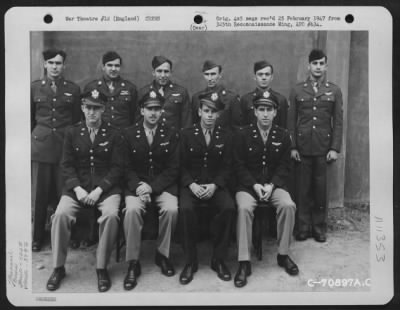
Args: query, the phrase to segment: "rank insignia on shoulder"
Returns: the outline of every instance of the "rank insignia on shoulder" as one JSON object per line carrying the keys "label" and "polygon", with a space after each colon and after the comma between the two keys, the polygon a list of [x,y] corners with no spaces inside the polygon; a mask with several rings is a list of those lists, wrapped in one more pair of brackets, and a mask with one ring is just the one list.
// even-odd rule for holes
{"label": "rank insignia on shoulder", "polygon": [[127,90],[122,90],[120,94],[123,95],[128,95],[131,93]]}
{"label": "rank insignia on shoulder", "polygon": [[324,94],[328,96],[333,94],[333,92],[327,92]]}
{"label": "rank insignia on shoulder", "polygon": [[182,95],[179,93],[173,93],[172,96],[177,97]]}
{"label": "rank insignia on shoulder", "polygon": [[160,143],[160,146],[165,146],[169,144],[171,142],[167,141],[169,142]]}
{"label": "rank insignia on shoulder", "polygon": [[72,96],[72,94],[70,93],[64,93],[64,95],[68,96]]}
{"label": "rank insignia on shoulder", "polygon": [[99,142],[99,146],[105,146],[109,144],[109,143],[107,140],[106,142],[100,143]]}
{"label": "rank insignia on shoulder", "polygon": [[223,144],[219,144],[214,146],[217,148],[221,148],[225,145]]}
{"label": "rank insignia on shoulder", "polygon": [[224,89],[222,92],[222,95],[225,95],[226,93],[226,91]]}
{"label": "rank insignia on shoulder", "polygon": [[281,142],[272,142],[273,145],[278,146],[282,144]]}

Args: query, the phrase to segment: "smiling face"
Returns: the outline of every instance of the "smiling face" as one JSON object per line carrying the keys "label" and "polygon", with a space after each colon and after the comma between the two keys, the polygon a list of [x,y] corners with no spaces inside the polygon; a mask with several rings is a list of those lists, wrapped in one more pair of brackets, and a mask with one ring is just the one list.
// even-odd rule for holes
{"label": "smiling face", "polygon": [[143,116],[144,123],[148,128],[152,128],[156,126],[162,114],[162,109],[160,105],[155,105],[151,106],[152,105],[141,108],[141,113]]}
{"label": "smiling face", "polygon": [[117,59],[110,61],[106,62],[103,66],[102,69],[105,77],[111,80],[118,78],[120,74],[121,66],[121,61],[118,57]]}
{"label": "smiling face", "polygon": [[222,77],[222,75],[218,66],[217,66],[213,68],[205,71],[203,73],[204,78],[206,81],[208,89],[209,88],[213,88],[218,85],[219,82]]}
{"label": "smiling face", "polygon": [[155,80],[158,85],[163,86],[167,85],[170,80],[171,74],[171,67],[169,63],[168,62],[164,62],[164,63],[157,67],[153,70],[152,74]]}
{"label": "smiling face", "polygon": [[312,77],[316,79],[321,79],[325,74],[327,70],[328,66],[327,62],[326,57],[323,57],[323,58],[311,61],[309,64],[308,68]]}
{"label": "smiling face", "polygon": [[60,55],[59,54],[54,57],[46,60],[44,63],[44,67],[46,71],[46,74],[48,78],[53,80],[59,78],[62,74],[65,67],[64,62],[64,58]]}

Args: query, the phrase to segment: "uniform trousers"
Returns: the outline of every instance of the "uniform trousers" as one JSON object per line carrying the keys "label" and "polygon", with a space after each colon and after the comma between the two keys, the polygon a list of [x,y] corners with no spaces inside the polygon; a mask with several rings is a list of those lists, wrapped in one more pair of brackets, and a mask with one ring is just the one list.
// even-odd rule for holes
{"label": "uniform trousers", "polygon": [[31,161],[31,189],[32,209],[33,231],[33,241],[43,241],[45,233],[45,227],[47,215],[47,211],[49,204],[54,203],[54,207],[60,199],[62,188],[62,179],[59,164],[54,164]]}
{"label": "uniform trousers", "polygon": [[[124,210],[124,229],[126,241],[126,261],[135,260],[139,260],[141,245],[141,234],[144,222],[143,217],[147,207],[150,207],[137,196],[127,195],[125,199],[126,208]],[[157,243],[157,249],[164,256],[169,257],[170,251],[171,238],[175,229],[178,215],[178,201],[177,197],[167,192],[163,192],[159,195],[153,195],[151,196],[159,210],[159,223]]]}
{"label": "uniform trousers", "polygon": [[223,260],[227,255],[232,225],[235,214],[235,209],[234,202],[228,191],[225,189],[218,188],[210,199],[206,200],[202,200],[197,198],[188,187],[181,188],[180,197],[180,210],[182,218],[183,232],[183,246],[187,263],[196,262],[197,260],[197,254],[196,243],[198,230],[197,226],[199,222],[194,208],[205,203],[211,207],[216,209],[217,213],[212,221],[211,230],[213,237],[213,245],[214,249],[213,256],[214,258]]}
{"label": "uniform trousers", "polygon": [[298,211],[297,217],[298,215],[297,223],[299,232],[309,232],[311,226],[315,233],[326,233],[327,201],[327,181],[326,177],[327,167],[326,156],[301,156],[301,162],[296,163],[296,191]]}
{"label": "uniform trousers", "polygon": [[[66,195],[63,195],[52,219],[52,226],[51,233],[53,257],[53,264],[55,268],[64,265],[66,260],[68,247],[71,235],[71,228],[84,208],[80,205],[78,201]],[[116,243],[119,219],[118,214],[121,197],[118,193],[108,197],[96,205],[101,214],[97,221],[99,224],[99,241],[96,254],[96,265],[98,269],[106,268],[112,251]]]}
{"label": "uniform trousers", "polygon": [[[276,188],[273,192],[270,198],[270,202],[273,207],[276,208],[277,230],[278,253],[282,255],[287,255],[289,252],[289,248],[291,243],[295,219],[296,205],[292,200],[288,192],[280,188]],[[237,229],[238,259],[240,261],[249,261],[251,256],[250,249],[252,242],[252,227],[254,216],[254,211],[258,204],[258,202],[249,192],[240,191],[236,193],[236,200],[238,208]]]}

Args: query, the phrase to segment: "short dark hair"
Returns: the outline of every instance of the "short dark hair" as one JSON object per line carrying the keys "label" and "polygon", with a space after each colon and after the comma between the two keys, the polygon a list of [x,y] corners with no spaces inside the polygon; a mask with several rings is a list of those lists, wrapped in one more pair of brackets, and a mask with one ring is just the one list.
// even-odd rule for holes
{"label": "short dark hair", "polygon": [[256,74],[256,72],[267,67],[270,67],[271,69],[271,73],[275,72],[274,71],[272,64],[271,64],[268,62],[264,60],[260,60],[262,61],[259,61],[255,63],[254,64],[253,71],[254,69],[254,74]]}
{"label": "short dark hair", "polygon": [[320,49],[314,49],[310,52],[309,57],[309,63],[313,62],[312,61],[324,58],[326,59],[326,63],[328,59],[326,54]]}
{"label": "short dark hair", "polygon": [[108,51],[103,55],[102,60],[103,65],[105,65],[107,62],[112,61],[118,59],[120,60],[121,66],[122,64],[122,59],[120,55],[117,52],[113,51]]}
{"label": "short dark hair", "polygon": [[42,54],[45,61],[47,61],[49,59],[56,57],[57,55],[61,55],[59,56],[63,57],[63,62],[65,62],[67,54],[66,56],[66,54],[63,50],[52,48],[45,50]]}

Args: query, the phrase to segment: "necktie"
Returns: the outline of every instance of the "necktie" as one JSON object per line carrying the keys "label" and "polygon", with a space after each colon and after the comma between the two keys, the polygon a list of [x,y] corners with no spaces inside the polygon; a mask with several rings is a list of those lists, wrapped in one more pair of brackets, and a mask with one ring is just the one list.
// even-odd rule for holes
{"label": "necktie", "polygon": [[159,89],[159,93],[163,96],[164,96],[164,90],[162,85]]}
{"label": "necktie", "polygon": [[266,131],[261,131],[261,134],[264,145],[265,144],[268,138],[268,132]]}
{"label": "necktie", "polygon": [[211,136],[210,130],[206,129],[204,133],[206,144],[208,146],[210,144]]}
{"label": "necktie", "polygon": [[91,128],[90,130],[89,128],[90,134],[90,139],[92,143],[94,142],[96,134],[95,131],[95,129]]}
{"label": "necktie", "polygon": [[318,82],[313,82],[313,89],[316,94],[318,91]]}
{"label": "necktie", "polygon": [[154,133],[153,130],[148,130],[147,139],[150,146],[152,145],[154,137]]}
{"label": "necktie", "polygon": [[50,86],[54,94],[56,94],[57,90],[57,87],[55,81],[51,81],[51,85]]}
{"label": "necktie", "polygon": [[115,89],[113,85],[113,83],[111,80],[108,85],[108,86],[110,93],[113,93],[114,89]]}

